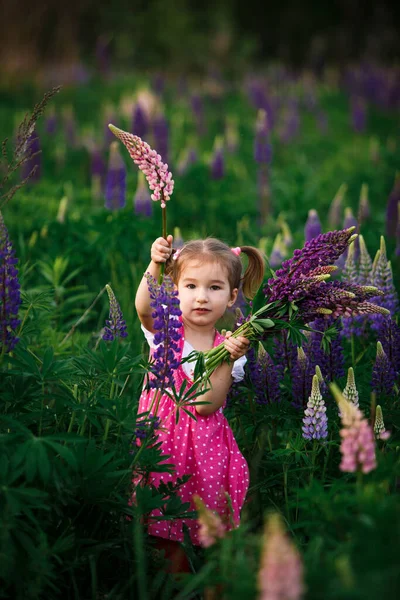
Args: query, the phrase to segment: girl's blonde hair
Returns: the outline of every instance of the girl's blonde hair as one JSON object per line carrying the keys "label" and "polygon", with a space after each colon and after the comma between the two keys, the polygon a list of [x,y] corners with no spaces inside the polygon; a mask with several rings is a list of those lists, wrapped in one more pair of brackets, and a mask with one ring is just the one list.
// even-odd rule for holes
{"label": "girl's blonde hair", "polygon": [[181,249],[177,258],[172,258],[167,261],[166,268],[166,273],[170,274],[175,283],[177,284],[187,261],[192,260],[215,262],[226,267],[228,275],[228,279],[231,291],[236,288],[239,289],[242,283],[242,290],[244,295],[250,299],[254,297],[263,280],[265,267],[263,256],[259,250],[250,246],[244,246],[240,247],[241,253],[244,253],[248,259],[248,265],[242,277],[242,270],[243,266],[240,256],[233,252],[229,246],[220,240],[213,238],[207,238],[203,240],[195,240],[187,242]]}

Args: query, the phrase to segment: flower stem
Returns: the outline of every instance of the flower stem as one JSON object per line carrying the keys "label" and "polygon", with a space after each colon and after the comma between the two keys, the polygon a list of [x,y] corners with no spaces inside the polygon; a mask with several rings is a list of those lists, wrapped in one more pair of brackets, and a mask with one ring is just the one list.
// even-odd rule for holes
{"label": "flower stem", "polygon": [[[162,202],[164,202],[164,207],[163,205],[161,209],[162,211],[162,237],[167,240],[167,218],[165,201],[163,199]],[[158,279],[158,283],[161,284],[163,280],[165,268],[165,263],[161,263],[161,267],[160,274]],[[163,191],[162,194],[163,196]]]}

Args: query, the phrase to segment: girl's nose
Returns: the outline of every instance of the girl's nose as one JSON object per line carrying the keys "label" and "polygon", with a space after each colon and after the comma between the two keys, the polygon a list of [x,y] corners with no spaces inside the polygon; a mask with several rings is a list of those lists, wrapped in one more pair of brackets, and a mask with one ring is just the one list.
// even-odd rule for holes
{"label": "girl's nose", "polygon": [[197,297],[197,301],[201,303],[204,303],[208,301],[207,296],[204,290],[199,290],[198,293]]}

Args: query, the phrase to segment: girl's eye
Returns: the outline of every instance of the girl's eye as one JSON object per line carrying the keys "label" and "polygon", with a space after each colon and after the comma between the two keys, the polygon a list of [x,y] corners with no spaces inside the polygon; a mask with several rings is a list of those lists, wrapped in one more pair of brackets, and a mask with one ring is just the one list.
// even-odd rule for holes
{"label": "girl's eye", "polygon": [[221,289],[221,287],[217,285],[213,285],[212,287],[211,285],[211,289],[216,291]]}
{"label": "girl's eye", "polygon": [[187,288],[190,289],[194,289],[195,287],[195,285],[193,284],[187,284]]}

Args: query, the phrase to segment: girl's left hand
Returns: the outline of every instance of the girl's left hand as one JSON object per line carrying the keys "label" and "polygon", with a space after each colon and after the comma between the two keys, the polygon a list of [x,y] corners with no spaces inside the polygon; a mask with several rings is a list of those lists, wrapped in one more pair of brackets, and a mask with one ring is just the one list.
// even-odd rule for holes
{"label": "girl's left hand", "polygon": [[246,354],[249,348],[250,344],[249,340],[245,336],[232,337],[232,332],[228,331],[225,335],[225,339],[224,344],[227,351],[229,352],[231,360],[235,361],[240,358]]}

